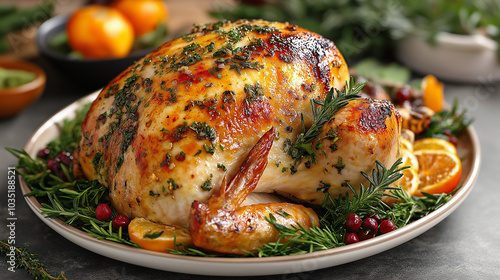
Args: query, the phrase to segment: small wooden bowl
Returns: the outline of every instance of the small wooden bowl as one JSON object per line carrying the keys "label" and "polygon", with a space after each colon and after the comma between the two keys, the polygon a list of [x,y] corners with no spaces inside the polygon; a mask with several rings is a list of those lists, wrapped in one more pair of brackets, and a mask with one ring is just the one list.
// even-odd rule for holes
{"label": "small wooden bowl", "polygon": [[6,118],[11,117],[17,114],[37,100],[42,94],[46,84],[46,74],[41,68],[34,64],[29,62],[8,58],[0,58],[0,67],[7,69],[15,69],[29,71],[36,74],[36,78],[32,81],[16,87],[0,89],[0,118]]}

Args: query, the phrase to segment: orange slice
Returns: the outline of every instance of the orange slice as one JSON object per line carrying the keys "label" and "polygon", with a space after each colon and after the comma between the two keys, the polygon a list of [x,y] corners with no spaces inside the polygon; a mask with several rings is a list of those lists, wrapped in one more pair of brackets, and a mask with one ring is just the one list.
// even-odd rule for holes
{"label": "orange slice", "polygon": [[129,223],[128,230],[130,240],[140,245],[143,249],[160,252],[166,252],[166,249],[174,249],[174,236],[177,243],[191,243],[191,238],[189,232],[186,230],[153,222],[144,218],[135,218]]}
{"label": "orange slice", "polygon": [[405,138],[401,138],[400,140],[401,144],[401,150],[407,150],[411,152],[413,152],[413,145],[409,140]]}
{"label": "orange slice", "polygon": [[[395,182],[392,186],[395,187],[400,187],[405,191],[411,196],[416,195],[419,185],[419,181],[418,170],[417,170],[413,168],[409,168],[402,171],[403,175],[402,177]],[[384,195],[383,200],[386,204],[391,205],[400,201],[401,200],[391,197],[385,196]]]}
{"label": "orange slice", "polygon": [[397,181],[396,180],[396,184],[398,184],[411,196],[415,194],[418,189],[419,185],[419,181],[418,172],[416,169],[410,168],[402,171],[403,175],[404,176]]}
{"label": "orange slice", "polygon": [[418,150],[414,152],[414,154],[418,161],[419,165],[418,178],[419,176],[419,186],[415,195],[420,196],[422,192],[433,194],[448,193],[455,189],[459,183],[462,171],[461,162],[456,154],[445,150],[430,150]]}
{"label": "orange slice", "polygon": [[405,166],[409,166],[412,168],[410,169],[415,169],[418,173],[419,167],[418,161],[417,159],[413,153],[414,152],[405,149],[401,149],[400,154],[402,161],[401,167]]}
{"label": "orange slice", "polygon": [[443,139],[437,138],[424,138],[414,142],[413,148],[415,151],[420,150],[444,150],[452,153],[457,154],[457,152],[455,146],[451,143],[450,142]]}
{"label": "orange slice", "polygon": [[[401,187],[405,191],[411,196],[415,195],[415,194],[418,189],[419,183],[418,171],[419,167],[417,158],[413,154],[409,149],[404,147],[402,143],[401,154],[402,163],[400,167],[408,166],[411,167],[402,171],[403,176],[394,183],[393,184],[394,187]],[[400,201],[394,198],[385,196],[383,199],[384,202],[390,205]],[[408,142],[410,145],[412,143]]]}
{"label": "orange slice", "polygon": [[427,107],[435,112],[438,112],[442,110],[444,101],[443,84],[436,79],[433,75],[427,75],[422,81],[421,86],[423,95],[422,98],[425,105]]}

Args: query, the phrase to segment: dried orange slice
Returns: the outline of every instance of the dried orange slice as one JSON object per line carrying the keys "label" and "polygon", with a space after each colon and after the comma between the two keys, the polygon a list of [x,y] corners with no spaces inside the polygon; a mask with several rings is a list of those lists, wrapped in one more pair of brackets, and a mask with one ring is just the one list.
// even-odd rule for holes
{"label": "dried orange slice", "polygon": [[427,107],[435,112],[438,112],[442,110],[444,101],[443,84],[436,79],[433,75],[426,75],[422,81],[421,86],[423,95],[422,98],[425,105]]}
{"label": "dried orange slice", "polygon": [[418,161],[419,165],[418,178],[419,176],[419,186],[415,195],[420,196],[422,192],[433,194],[448,193],[455,189],[459,183],[462,171],[461,162],[456,154],[445,150],[431,150],[427,149],[425,150],[418,150],[414,152],[414,154]]}
{"label": "dried orange slice", "polygon": [[424,138],[418,140],[413,144],[413,148],[415,151],[420,150],[444,150],[455,154],[458,152],[457,151],[454,145],[448,141],[443,139],[437,138]]}
{"label": "dried orange slice", "polygon": [[135,218],[129,223],[128,230],[130,240],[140,245],[144,249],[160,252],[166,252],[166,249],[174,249],[174,236],[177,243],[191,243],[191,238],[189,232],[186,230],[153,222],[144,218]]}

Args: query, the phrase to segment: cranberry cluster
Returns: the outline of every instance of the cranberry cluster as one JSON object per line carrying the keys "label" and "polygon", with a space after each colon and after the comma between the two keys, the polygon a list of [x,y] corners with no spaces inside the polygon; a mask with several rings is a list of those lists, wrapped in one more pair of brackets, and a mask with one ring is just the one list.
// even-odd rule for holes
{"label": "cranberry cluster", "polygon": [[[47,168],[57,176],[65,181],[69,180],[63,170],[62,165],[65,165],[67,169],[70,169],[73,159],[73,155],[69,152],[61,152],[54,157],[49,159],[51,153],[50,149],[46,147],[38,151],[37,156],[39,158],[47,161]],[[110,219],[112,215],[112,211],[107,204],[100,204],[96,209],[95,214],[96,218],[102,221]],[[125,215],[121,214],[113,218],[112,223],[113,228],[118,230],[121,226],[125,230],[130,222],[130,219]]]}
{"label": "cranberry cluster", "polygon": [[394,99],[393,101],[395,105],[403,107],[412,107],[413,100],[412,96],[411,89],[409,86],[405,86],[398,89],[395,94]]}
{"label": "cranberry cluster", "polygon": [[73,161],[73,157],[71,153],[65,151],[61,152],[54,157],[49,159],[50,153],[50,148],[43,148],[37,153],[37,157],[41,159],[47,160],[47,168],[60,178],[65,181],[69,180],[63,170],[62,165],[65,165],[67,169],[70,169],[72,161]]}
{"label": "cranberry cluster", "polygon": [[383,234],[397,229],[393,221],[387,219],[383,221],[380,216],[374,213],[370,213],[365,216],[363,220],[356,214],[352,214],[348,215],[345,224],[347,232],[344,238],[344,244],[350,244],[372,238],[378,233]]}
{"label": "cranberry cluster", "polygon": [[[111,217],[112,213],[112,211],[108,205],[106,204],[100,204],[96,209],[95,214],[96,218],[102,221],[107,220]],[[112,223],[113,228],[117,229],[118,230],[121,226],[124,230],[125,229],[127,228],[129,223],[130,223],[130,219],[125,215],[121,214],[113,218]]]}

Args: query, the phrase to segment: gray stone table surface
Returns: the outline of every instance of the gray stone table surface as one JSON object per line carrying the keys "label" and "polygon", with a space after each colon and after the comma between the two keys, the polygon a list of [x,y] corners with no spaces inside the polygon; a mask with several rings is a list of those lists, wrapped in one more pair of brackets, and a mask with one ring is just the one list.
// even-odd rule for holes
{"label": "gray stone table surface", "polygon": [[[444,220],[423,234],[399,246],[379,254],[346,264],[314,271],[293,274],[256,277],[238,277],[242,279],[500,279],[500,181],[500,86],[485,84],[489,77],[478,77],[478,84],[446,84],[445,91],[446,100],[450,103],[457,98],[475,120],[473,124],[479,137],[482,154],[481,168],[475,187],[460,207]],[[29,246],[49,268],[53,274],[63,271],[69,279],[202,279],[221,279],[225,277],[201,276],[168,272],[132,265],[98,255],[74,244],[58,234],[38,219],[25,202],[18,187],[16,205],[16,244]],[[0,215],[0,238],[4,239],[8,236],[7,221],[7,169],[16,165],[16,159],[5,151],[3,147],[22,148],[33,132],[47,119],[55,113],[75,100],[91,91],[66,80],[43,60],[37,58],[35,62],[41,65],[48,73],[48,84],[43,96],[27,110],[12,118],[0,121]],[[14,273],[8,271],[6,261],[0,260],[0,279],[30,279],[29,275],[20,268]]]}

